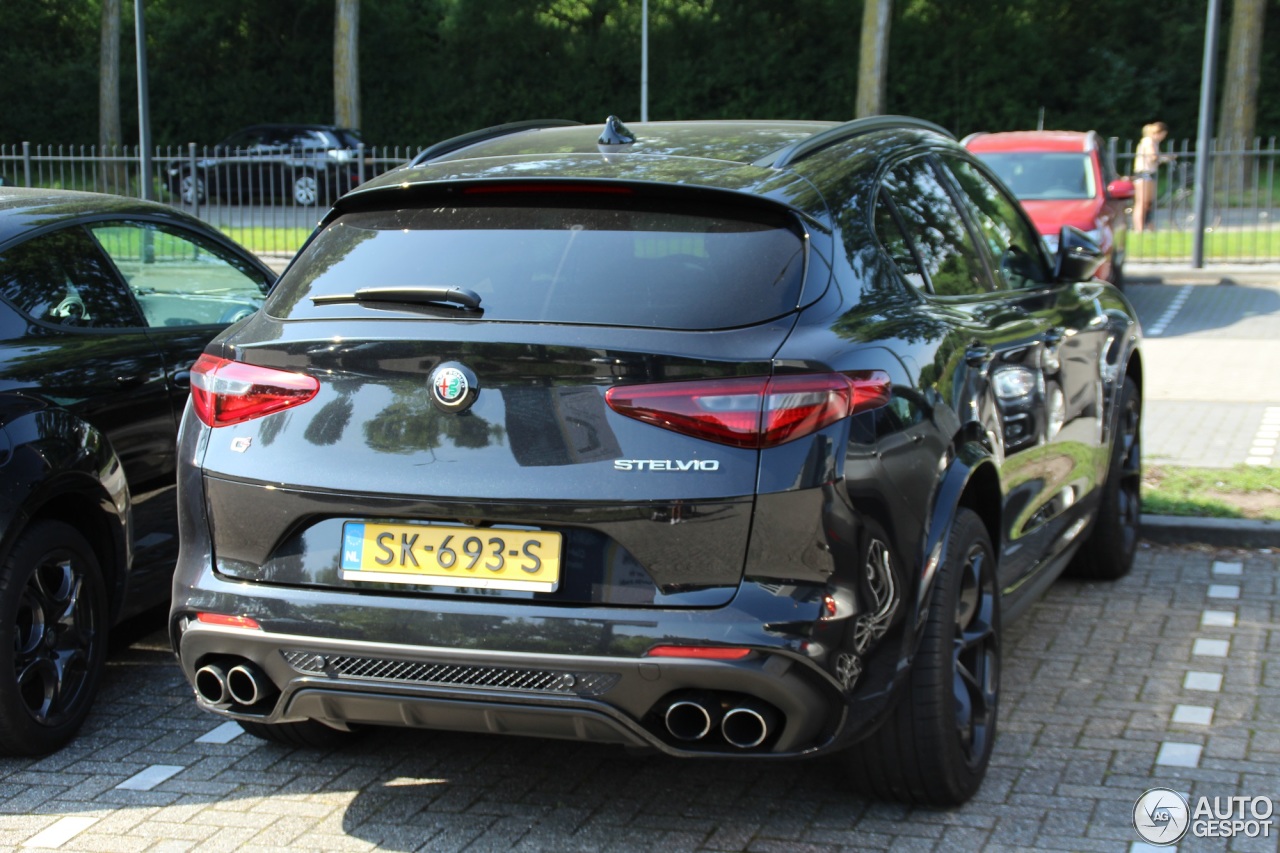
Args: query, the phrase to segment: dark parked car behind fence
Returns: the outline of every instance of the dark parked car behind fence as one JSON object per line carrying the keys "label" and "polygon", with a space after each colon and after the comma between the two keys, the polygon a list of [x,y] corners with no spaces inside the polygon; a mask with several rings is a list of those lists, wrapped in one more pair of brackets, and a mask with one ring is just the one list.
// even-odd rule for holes
{"label": "dark parked car behind fence", "polygon": [[[262,251],[293,254],[332,200],[356,185],[412,159],[425,145],[356,147],[350,163],[354,167],[331,179],[315,203],[299,202],[294,190],[299,179],[307,179],[306,169],[272,170],[262,163],[241,163],[237,170],[227,170],[207,187],[205,197],[182,199],[180,186],[170,189],[170,176],[200,172],[201,164],[215,162],[239,151],[234,146],[189,144],[185,146],[157,146],[152,159],[154,197],[181,208]],[[1280,184],[1280,148],[1275,137],[1213,144],[1211,202],[1206,220],[1206,261],[1211,262],[1280,262]],[[82,189],[141,196],[140,153],[136,146],[115,147],[104,153],[90,145],[45,145],[24,143],[0,144],[0,181],[15,186]],[[1131,238],[1127,256],[1133,263],[1190,261],[1195,140],[1167,140],[1160,151],[1177,156],[1160,167],[1151,232]],[[1109,139],[1108,153],[1119,175],[1131,174],[1136,141]],[[315,154],[289,148],[286,158],[301,163]],[[252,202],[243,203],[246,187],[264,186],[266,195],[254,189]]]}

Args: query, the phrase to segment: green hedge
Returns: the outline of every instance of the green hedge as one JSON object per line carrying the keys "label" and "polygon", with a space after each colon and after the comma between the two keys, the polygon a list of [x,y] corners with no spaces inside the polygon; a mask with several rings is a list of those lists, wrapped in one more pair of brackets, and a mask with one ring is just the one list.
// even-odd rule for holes
{"label": "green hedge", "polygon": [[[1096,130],[1135,139],[1143,122],[1164,119],[1175,137],[1194,136],[1204,22],[1204,0],[1167,0],[1155,5],[1113,0],[1076,3],[1051,0],[897,0],[892,24],[887,110],[932,119],[957,132],[1034,126],[1043,106],[1046,126]],[[611,112],[633,121],[639,118],[640,0],[365,0],[360,28],[363,129],[370,143],[418,145],[480,126],[527,117],[564,117],[597,122]],[[650,116],[655,119],[782,117],[840,119],[852,117],[862,4],[848,0],[650,0]],[[333,0],[148,0],[146,7],[153,137],[156,144],[212,143],[239,126],[265,120],[332,121]],[[96,142],[99,0],[6,0],[0,28],[0,144]],[[1259,132],[1275,133],[1280,124],[1280,37],[1267,38],[1259,106]],[[121,78],[126,142],[136,142],[132,3],[125,1]],[[1280,3],[1270,4],[1267,31],[1280,36]],[[1225,5],[1220,54],[1225,57],[1230,8]]]}

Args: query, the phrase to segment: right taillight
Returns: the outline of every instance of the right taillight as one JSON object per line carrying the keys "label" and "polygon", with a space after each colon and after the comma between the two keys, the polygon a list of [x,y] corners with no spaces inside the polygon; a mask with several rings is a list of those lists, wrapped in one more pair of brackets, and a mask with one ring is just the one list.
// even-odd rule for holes
{"label": "right taillight", "polygon": [[319,381],[312,376],[237,362],[203,353],[191,370],[191,393],[194,410],[201,421],[210,427],[222,427],[250,420],[302,404],[315,397],[319,389]]}
{"label": "right taillight", "polygon": [[665,429],[727,445],[759,449],[778,445],[806,436],[855,413],[885,405],[890,400],[891,380],[885,371],[862,371],[849,373],[799,374],[686,381],[614,387],[606,391],[606,403],[619,413]]}

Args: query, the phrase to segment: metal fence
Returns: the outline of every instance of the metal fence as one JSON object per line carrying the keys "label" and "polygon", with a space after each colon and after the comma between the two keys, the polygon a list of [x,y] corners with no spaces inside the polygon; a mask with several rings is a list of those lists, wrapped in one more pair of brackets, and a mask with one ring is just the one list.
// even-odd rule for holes
{"label": "metal fence", "polygon": [[148,183],[151,198],[196,215],[259,254],[288,257],[298,249],[333,200],[371,177],[403,164],[419,152],[419,147],[397,146],[384,148],[235,150],[216,147],[157,147],[151,160],[150,176],[143,178],[140,149],[128,146],[101,151],[95,146],[34,145],[25,143],[0,146],[0,179],[15,186],[81,190],[141,197]]}
{"label": "metal fence", "polygon": [[[1277,184],[1280,153],[1274,137],[1264,140],[1212,140],[1208,153],[1209,160],[1204,252],[1205,263],[1259,263],[1280,261],[1280,188]],[[1127,252],[1130,262],[1190,262],[1194,225],[1196,150],[1193,139],[1177,141],[1168,140],[1161,147],[1162,160],[1158,168],[1156,188],[1147,230],[1142,233],[1129,232]],[[1110,152],[1118,174],[1132,175],[1136,142],[1110,139]]]}
{"label": "metal fence", "polygon": [[[408,146],[332,151],[313,149],[262,152],[191,146],[155,149],[149,181],[153,197],[198,216],[262,255],[290,256],[300,246],[332,199],[375,175],[404,163],[421,149]],[[1277,169],[1280,152],[1274,138],[1211,145],[1205,243],[1206,263],[1259,263],[1280,261],[1280,205]],[[143,186],[139,149],[126,147],[100,152],[95,146],[46,146],[23,143],[0,146],[0,179],[19,186],[89,190],[141,197]],[[1189,262],[1192,254],[1195,150],[1192,140],[1167,141],[1161,152],[1172,156],[1160,164],[1149,230],[1128,234],[1128,262]],[[1135,143],[1112,138],[1108,147],[1115,169],[1120,175],[1131,175]]]}

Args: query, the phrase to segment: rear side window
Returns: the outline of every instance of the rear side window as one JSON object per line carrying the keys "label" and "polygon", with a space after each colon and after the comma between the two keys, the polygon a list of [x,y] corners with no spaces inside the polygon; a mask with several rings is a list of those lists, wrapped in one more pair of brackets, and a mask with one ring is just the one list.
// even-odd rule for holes
{"label": "rear side window", "polygon": [[[412,209],[350,213],[336,220],[308,246],[268,299],[266,312],[282,319],[310,319],[379,316],[395,310],[395,305],[376,309],[353,304],[314,305],[310,297],[349,294],[362,287],[443,286],[466,288],[480,295],[483,320],[633,326],[685,330],[725,329],[759,323],[795,310],[800,299],[806,244],[786,216],[719,206],[575,203],[586,196],[573,195],[575,206],[528,205],[509,197],[482,204],[460,204],[452,200]],[[452,313],[422,314],[418,316],[457,317]]]}
{"label": "rear side window", "polygon": [[[882,190],[890,200],[924,267],[923,271],[934,294],[941,296],[975,296],[991,290],[986,264],[951,196],[924,157],[898,165],[883,179]],[[892,253],[896,249],[891,245],[886,247]]]}

